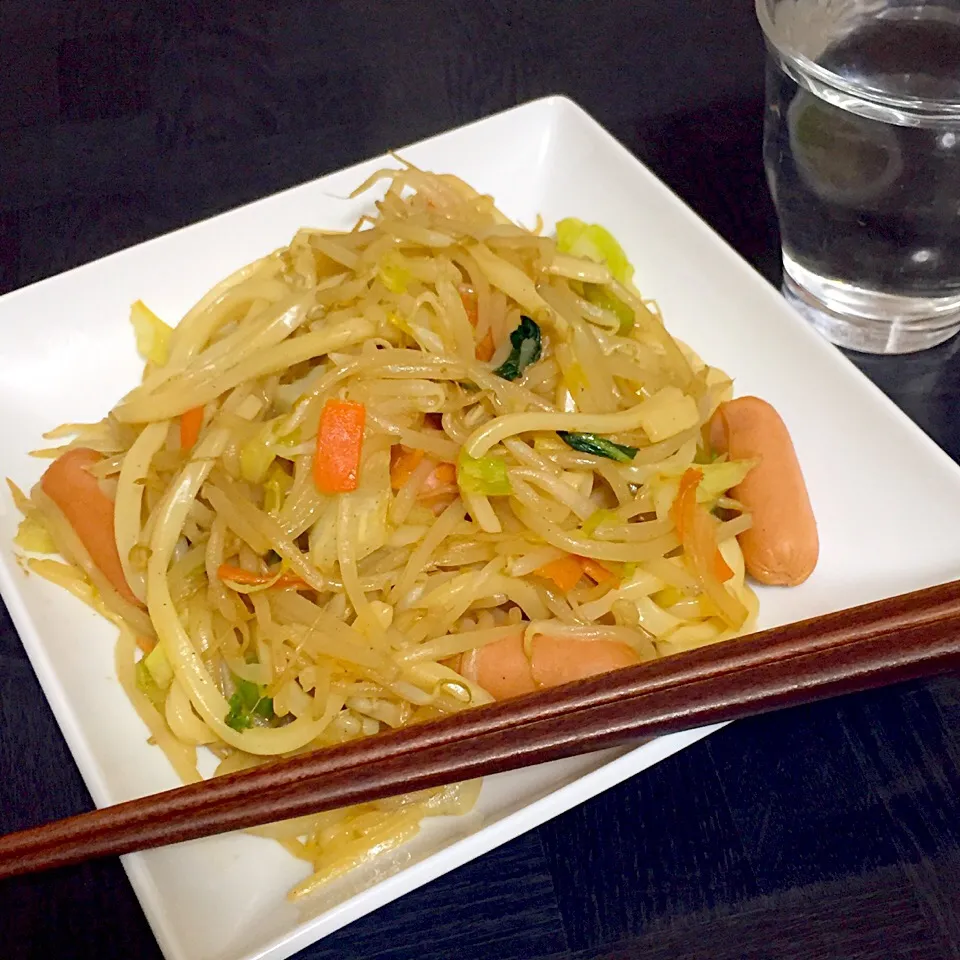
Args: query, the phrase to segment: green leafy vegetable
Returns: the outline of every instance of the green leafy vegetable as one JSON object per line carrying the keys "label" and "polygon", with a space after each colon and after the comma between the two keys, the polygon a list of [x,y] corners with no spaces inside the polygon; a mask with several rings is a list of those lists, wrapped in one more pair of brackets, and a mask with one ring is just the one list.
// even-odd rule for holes
{"label": "green leafy vegetable", "polygon": [[272,698],[263,697],[263,689],[253,683],[234,676],[236,691],[229,699],[230,710],[225,718],[225,723],[235,730],[240,731],[250,728],[256,722],[273,719],[274,715]]}
{"label": "green leafy vegetable", "polygon": [[504,379],[512,381],[521,376],[527,366],[538,361],[542,351],[540,327],[529,317],[524,315],[516,329],[509,335],[512,348],[508,357],[499,367],[495,369],[494,373]]}
{"label": "green leafy vegetable", "polygon": [[632,461],[638,452],[637,448],[630,446],[616,443],[603,437],[593,434],[558,431],[558,436],[569,446],[578,451],[606,458],[623,463],[628,463]]}
{"label": "green leafy vegetable", "polygon": [[627,284],[632,280],[633,268],[619,243],[605,228],[597,224],[588,224],[576,218],[566,218],[557,223],[557,247],[561,252],[599,262],[605,263],[612,274],[620,283]]}
{"label": "green leafy vegetable", "polygon": [[494,456],[486,456],[474,459],[465,453],[461,453],[457,467],[457,480],[462,492],[491,496],[508,495],[512,492],[505,460]]}

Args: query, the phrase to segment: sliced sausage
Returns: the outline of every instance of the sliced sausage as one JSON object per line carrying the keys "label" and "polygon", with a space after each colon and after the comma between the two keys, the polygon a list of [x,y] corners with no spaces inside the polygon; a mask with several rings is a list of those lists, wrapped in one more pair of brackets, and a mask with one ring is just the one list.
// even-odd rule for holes
{"label": "sliced sausage", "polygon": [[523,629],[518,629],[517,633],[486,645],[478,650],[469,675],[498,701],[603,673],[641,662],[641,658],[628,645],[614,641],[600,640],[585,641],[539,634],[532,639],[530,659],[523,649]]}

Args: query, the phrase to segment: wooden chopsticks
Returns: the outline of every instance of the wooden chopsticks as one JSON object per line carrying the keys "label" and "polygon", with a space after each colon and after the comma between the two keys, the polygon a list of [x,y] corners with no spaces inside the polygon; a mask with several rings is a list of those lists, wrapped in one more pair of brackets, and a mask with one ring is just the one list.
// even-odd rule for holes
{"label": "wooden chopsticks", "polygon": [[767,631],[512,700],[468,710],[454,716],[295,757],[0,837],[0,878],[65,865],[90,858],[151,848],[567,757],[659,735],[960,668],[960,580]]}

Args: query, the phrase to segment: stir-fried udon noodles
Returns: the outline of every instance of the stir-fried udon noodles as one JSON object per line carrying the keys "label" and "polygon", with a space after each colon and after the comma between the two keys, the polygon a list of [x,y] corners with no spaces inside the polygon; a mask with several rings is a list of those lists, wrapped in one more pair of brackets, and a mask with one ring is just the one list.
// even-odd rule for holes
{"label": "stir-fried udon noodles", "polygon": [[[460,179],[404,167],[377,173],[357,193],[386,182],[386,193],[348,233],[304,228],[284,247],[223,279],[172,328],[138,301],[131,315],[145,366],[142,379],[98,424],[68,424],[47,435],[69,443],[40,453],[58,459],[28,496],[14,490],[24,518],[18,538],[30,569],[74,591],[120,626],[117,675],[152,735],[184,780],[197,780],[197,747],[213,751],[223,772],[460,711],[493,698],[733,637],[749,628],[757,610],[736,538],[751,520],[730,493],[752,465],[712,455],[704,428],[732,383],[667,332],[656,305],[637,292],[624,251],[602,227],[564,219],[553,236],[517,225]],[[294,896],[413,836],[424,816],[468,811],[480,786],[470,783],[262,828],[315,870]],[[522,651],[521,679],[507,646]]]}

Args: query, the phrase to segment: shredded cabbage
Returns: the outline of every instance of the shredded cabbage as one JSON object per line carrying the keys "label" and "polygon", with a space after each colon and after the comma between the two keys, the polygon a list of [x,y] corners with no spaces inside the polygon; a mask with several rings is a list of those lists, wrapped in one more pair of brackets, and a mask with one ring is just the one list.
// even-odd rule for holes
{"label": "shredded cabbage", "polygon": [[158,644],[143,659],[143,663],[157,687],[165,691],[174,680],[174,673],[162,645]]}
{"label": "shredded cabbage", "polygon": [[[557,247],[562,251],[606,265],[615,279],[625,286],[631,286],[634,270],[621,246],[605,228],[596,224],[588,224],[576,218],[567,218],[557,223]],[[613,314],[619,322],[619,333],[626,336],[633,329],[635,322],[635,311],[606,286],[586,281],[583,285],[583,295],[587,301]]]}
{"label": "shredded cabbage", "polygon": [[584,295],[586,299],[597,306],[614,314],[620,323],[618,332],[622,335],[627,335],[633,329],[635,322],[635,313],[630,307],[604,287],[600,287],[592,284],[585,284]]}
{"label": "shredded cabbage", "polygon": [[629,284],[632,280],[634,270],[621,246],[605,228],[597,224],[588,224],[576,218],[566,218],[557,222],[557,248],[563,252],[606,264],[613,276],[622,284]]}
{"label": "shredded cabbage", "polygon": [[34,553],[49,554],[57,552],[56,545],[49,531],[42,521],[30,516],[23,518],[18,527],[18,531],[14,539],[14,543],[23,550]]}
{"label": "shredded cabbage", "polygon": [[[752,460],[740,460],[738,461],[719,461],[697,465],[703,476],[697,489],[697,502],[711,504],[742,482],[758,461]],[[653,496],[657,514],[660,519],[666,518],[679,490],[679,476],[682,471],[673,470],[669,473],[660,473],[651,478],[648,485],[650,491]]]}
{"label": "shredded cabbage", "polygon": [[240,472],[243,479],[249,483],[259,484],[264,482],[276,458],[272,428],[268,426],[265,430],[260,431],[255,437],[243,444],[240,453]]}
{"label": "shredded cabbage", "polygon": [[276,516],[284,506],[284,500],[293,483],[291,476],[276,462],[269,468],[264,484],[265,491],[264,504],[264,509],[267,513]]}
{"label": "shredded cabbage", "polygon": [[406,292],[414,276],[404,264],[399,254],[391,252],[383,256],[378,265],[378,275],[389,291],[396,294],[401,294]]}
{"label": "shredded cabbage", "polygon": [[165,365],[169,357],[170,341],[173,330],[141,301],[138,300],[132,304],[130,312],[130,321],[133,326],[138,352],[143,359],[157,366]]}
{"label": "shredded cabbage", "polygon": [[642,412],[638,419],[651,442],[656,443],[666,439],[697,425],[700,421],[700,413],[695,399],[676,387],[668,386],[659,390],[642,405]]}
{"label": "shredded cabbage", "polygon": [[158,686],[147,666],[144,657],[137,662],[134,671],[134,677],[137,689],[145,695],[150,702],[160,714],[164,713],[166,698],[166,690]]}
{"label": "shredded cabbage", "polygon": [[[584,522],[581,529],[586,536],[592,536],[601,526],[618,524],[621,521],[616,512],[608,509],[598,509]],[[633,570],[631,570],[629,575],[632,576]],[[630,567],[636,567],[632,563]]]}
{"label": "shredded cabbage", "polygon": [[506,461],[500,457],[490,455],[478,458],[471,457],[465,453],[461,453],[457,466],[457,481],[461,490],[469,494],[479,494],[487,496],[506,496],[512,492]]}

